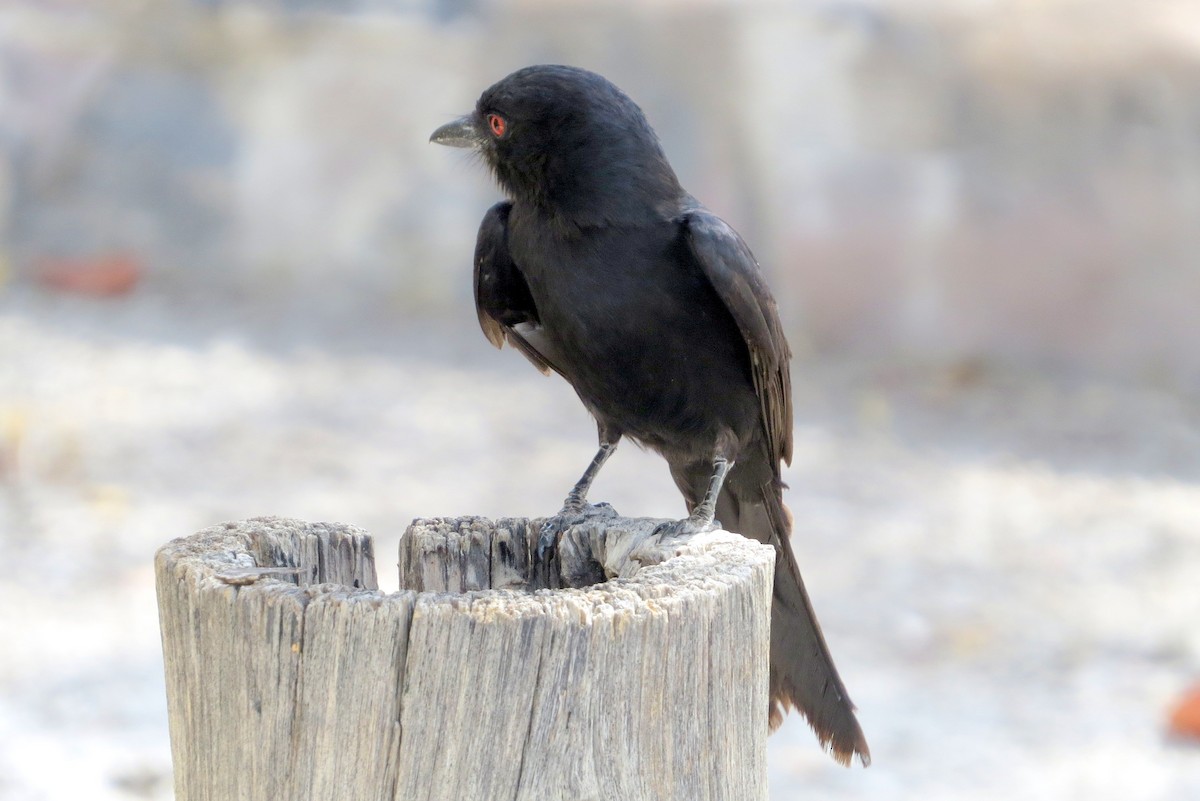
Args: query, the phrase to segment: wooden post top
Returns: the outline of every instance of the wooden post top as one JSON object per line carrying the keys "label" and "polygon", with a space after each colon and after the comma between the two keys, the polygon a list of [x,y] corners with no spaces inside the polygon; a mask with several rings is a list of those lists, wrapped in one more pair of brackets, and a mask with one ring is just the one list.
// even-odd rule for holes
{"label": "wooden post top", "polygon": [[[619,517],[614,512],[568,528],[556,556],[549,564],[537,564],[534,553],[542,519],[465,517],[415,519],[401,540],[399,559],[400,590],[454,594],[492,590],[533,591],[568,588],[587,590],[608,581],[613,585],[596,591],[655,587],[654,597],[686,590],[697,580],[743,581],[751,571],[773,566],[774,549],[729,532],[713,531],[682,540],[662,541],[654,536],[655,519]],[[338,523],[313,523],[280,517],[262,517],[210,527],[195,534],[170,541],[159,549],[155,562],[177,574],[213,586],[255,587],[259,590],[285,590],[275,582],[326,591],[347,590],[378,591],[373,541],[369,533],[355,526]]]}

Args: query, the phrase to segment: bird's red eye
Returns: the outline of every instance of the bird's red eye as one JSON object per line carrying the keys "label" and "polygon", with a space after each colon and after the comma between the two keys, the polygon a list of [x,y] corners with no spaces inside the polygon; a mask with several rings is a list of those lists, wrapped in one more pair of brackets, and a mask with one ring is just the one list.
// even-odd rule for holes
{"label": "bird's red eye", "polygon": [[492,113],[487,116],[487,120],[489,128],[493,135],[499,138],[503,136],[506,130],[506,122],[504,118],[499,115]]}

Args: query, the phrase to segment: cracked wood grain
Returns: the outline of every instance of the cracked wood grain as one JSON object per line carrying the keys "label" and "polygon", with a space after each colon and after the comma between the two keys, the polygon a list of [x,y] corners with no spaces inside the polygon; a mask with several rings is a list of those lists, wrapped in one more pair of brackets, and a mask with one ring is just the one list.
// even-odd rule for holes
{"label": "cracked wood grain", "polygon": [[766,799],[767,665],[773,550],[721,531],[670,544],[654,540],[655,521],[612,516],[579,524],[568,531],[558,559],[540,566],[532,556],[541,521],[468,517],[416,520],[401,541],[401,592],[378,591],[370,535],[351,526],[262,518],[214,527],[162,546],[156,564],[177,798],[181,801],[305,799],[455,801]]}

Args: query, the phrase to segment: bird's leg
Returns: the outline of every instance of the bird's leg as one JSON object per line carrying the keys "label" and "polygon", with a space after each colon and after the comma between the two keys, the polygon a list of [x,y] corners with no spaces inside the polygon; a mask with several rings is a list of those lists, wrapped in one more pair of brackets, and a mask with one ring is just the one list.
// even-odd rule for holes
{"label": "bird's leg", "polygon": [[587,500],[587,495],[594,480],[602,467],[616,449],[619,437],[606,438],[603,431],[598,451],[582,476],[567,495],[562,508],[557,515],[545,521],[542,527],[538,543],[538,559],[542,560],[547,552],[556,548],[561,537],[566,529],[594,513],[615,514],[607,503],[589,507]]}
{"label": "bird's leg", "polygon": [[689,516],[680,520],[661,523],[652,534],[661,541],[688,536],[711,530],[719,525],[714,519],[717,500],[727,475],[735,463],[718,454],[713,460],[713,472],[703,500],[693,508]]}
{"label": "bird's leg", "polygon": [[602,442],[596,454],[582,476],[566,497],[560,515],[581,514],[587,506],[587,495],[594,480],[602,467],[616,449],[616,442]]}
{"label": "bird's leg", "polygon": [[723,456],[717,456],[713,463],[713,472],[703,501],[695,507],[687,519],[690,523],[702,529],[713,526],[717,499],[722,488],[726,477],[733,464]]}

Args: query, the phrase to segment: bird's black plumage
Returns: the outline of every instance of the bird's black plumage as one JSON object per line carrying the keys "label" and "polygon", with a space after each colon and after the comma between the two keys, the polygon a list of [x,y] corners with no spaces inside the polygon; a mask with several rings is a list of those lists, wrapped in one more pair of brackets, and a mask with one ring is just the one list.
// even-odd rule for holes
{"label": "bird's black plumage", "polygon": [[567,499],[562,515],[582,512],[591,480],[623,436],[662,453],[691,513],[680,525],[696,529],[712,523],[714,512],[725,528],[775,545],[777,552],[771,643],[771,728],[778,726],[787,707],[798,707],[837,759],[845,764],[856,754],[867,765],[870,753],[812,610],[789,543],[791,518],[783,503],[780,463],[792,459],[792,414],[788,347],[772,296],[747,245],[731,227],[683,191],[643,113],[624,93],[598,74],[563,66],[533,66],[513,73],[482,93],[474,112],[435,131],[432,142],[477,148],[509,198],[488,211],[480,228],[475,253],[475,294],[480,325],[493,345],[512,344],[544,372],[555,371],[569,381],[598,424],[602,449]]}

